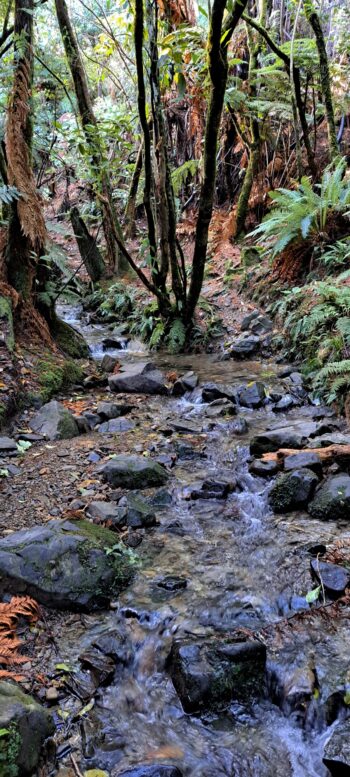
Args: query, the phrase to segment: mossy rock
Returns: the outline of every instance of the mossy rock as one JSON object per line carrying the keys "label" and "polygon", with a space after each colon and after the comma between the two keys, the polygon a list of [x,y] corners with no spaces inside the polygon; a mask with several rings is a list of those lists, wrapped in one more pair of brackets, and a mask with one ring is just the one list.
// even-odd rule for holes
{"label": "mossy rock", "polygon": [[86,358],[90,355],[89,347],[84,338],[80,333],[67,323],[58,318],[55,321],[53,328],[53,335],[57,343],[63,352],[74,359],[79,359]]}
{"label": "mossy rock", "polygon": [[339,473],[339,474],[326,480],[321,486],[309,506],[309,511],[312,516],[320,520],[350,520],[350,477],[345,473]]}
{"label": "mossy rock", "polygon": [[37,377],[40,389],[40,393],[41,397],[44,402],[48,401],[53,396],[62,390],[68,388],[73,384],[82,381],[84,373],[81,367],[77,364],[70,360],[60,361],[55,360],[51,355],[38,361],[37,367]]}
{"label": "mossy rock", "polygon": [[130,552],[116,544],[116,535],[107,529],[82,520],[75,522],[53,520],[44,525],[17,532],[0,541],[0,593],[29,594],[45,605],[62,609],[83,610],[88,611],[108,607],[110,602],[125,587],[132,577],[134,569],[134,560]]}
{"label": "mossy rock", "polygon": [[282,475],[277,479],[272,488],[269,495],[269,502],[275,513],[285,513],[294,510],[300,509],[306,506],[312,497],[319,481],[317,476],[313,471],[306,469],[297,469]]}
{"label": "mossy rock", "polygon": [[8,349],[11,353],[13,351],[15,343],[14,331],[13,322],[12,307],[10,299],[1,295],[0,296],[0,329],[2,334],[5,338],[5,342]]}
{"label": "mossy rock", "polygon": [[8,682],[0,682],[0,777],[25,777],[32,774],[38,765],[41,748],[46,738],[54,733],[54,725],[50,713],[39,704],[30,696],[26,694],[15,684]]}

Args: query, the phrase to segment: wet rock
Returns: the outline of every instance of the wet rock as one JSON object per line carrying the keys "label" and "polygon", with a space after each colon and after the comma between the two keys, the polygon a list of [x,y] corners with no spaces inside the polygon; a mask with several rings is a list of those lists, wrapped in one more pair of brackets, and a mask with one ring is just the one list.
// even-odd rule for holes
{"label": "wet rock", "polygon": [[156,516],[153,508],[139,495],[130,494],[127,496],[122,498],[119,502],[118,506],[120,514],[123,515],[123,523],[133,529],[153,527],[156,523]]}
{"label": "wet rock", "polygon": [[339,723],[333,731],[325,747],[323,762],[329,770],[332,777],[350,777],[350,720]]}
{"label": "wet rock", "polygon": [[266,399],[266,390],[264,384],[258,382],[254,382],[238,389],[238,401],[241,406],[253,409],[261,407]]}
{"label": "wet rock", "polygon": [[169,491],[162,487],[155,495],[150,498],[149,503],[152,505],[159,507],[163,507],[167,506],[171,504],[173,500],[172,495]]}
{"label": "wet rock", "polygon": [[172,575],[168,575],[156,581],[156,585],[161,588],[167,591],[173,592],[187,588],[187,582],[186,578],[181,577]]}
{"label": "wet rock", "polygon": [[181,460],[190,460],[198,458],[203,456],[203,453],[188,442],[175,441],[174,447],[176,452],[177,457]]}
{"label": "wet rock", "polygon": [[91,677],[96,687],[108,684],[113,678],[115,671],[115,662],[111,657],[104,654],[96,647],[92,646],[84,651],[79,657],[83,669],[89,669]]}
{"label": "wet rock", "polygon": [[160,464],[149,458],[135,455],[129,456],[120,454],[100,465],[97,469],[97,473],[101,475],[103,480],[107,482],[114,487],[120,487],[130,489],[141,489],[162,486],[168,481],[168,475],[165,469]]}
{"label": "wet rock", "polygon": [[302,452],[285,457],[284,462],[284,471],[287,472],[302,468],[307,468],[312,471],[316,473],[318,477],[322,477],[322,463],[320,458],[317,454],[310,452],[303,452]]}
{"label": "wet rock", "polygon": [[252,439],[250,445],[250,453],[253,455],[261,455],[267,452],[274,452],[281,448],[301,448],[306,446],[309,435],[308,424],[305,424],[305,432],[301,426],[295,429],[292,427],[284,427],[259,434]]}
{"label": "wet rock", "polygon": [[317,448],[327,447],[331,445],[350,445],[350,435],[343,434],[339,432],[327,432],[323,433],[320,431],[318,431],[318,436],[314,437],[310,446]]}
{"label": "wet rock", "polygon": [[182,396],[186,393],[192,391],[197,387],[198,383],[198,376],[194,372],[190,371],[179,378],[175,382],[173,386],[172,393],[175,396]]}
{"label": "wet rock", "polygon": [[349,585],[350,581],[350,570],[344,568],[338,565],[326,562],[320,561],[317,559],[312,559],[310,563],[311,571],[313,578],[317,580],[318,584],[322,582],[326,592],[331,598],[339,598],[344,592]]}
{"label": "wet rock", "polygon": [[101,433],[118,433],[130,431],[130,430],[135,428],[135,423],[129,419],[123,418],[116,418],[105,422],[100,425],[98,431]]}
{"label": "wet rock", "polygon": [[306,469],[297,469],[280,476],[272,488],[269,494],[269,503],[273,510],[278,513],[283,513],[302,508],[306,506],[312,497],[319,479],[316,474],[310,470]]}
{"label": "wet rock", "polygon": [[209,403],[218,399],[227,399],[232,402],[236,402],[236,394],[235,390],[231,387],[226,385],[219,385],[213,382],[209,382],[204,384],[202,388],[202,402]]}
{"label": "wet rock", "polygon": [[207,480],[202,484],[201,489],[191,491],[191,499],[226,499],[231,491],[232,492],[235,486],[235,482],[224,482],[211,480]]}
{"label": "wet rock", "polygon": [[248,422],[244,418],[240,417],[239,416],[236,420],[231,423],[230,424],[230,431],[234,434],[238,436],[244,435],[248,432],[249,428]]}
{"label": "wet rock", "polygon": [[113,349],[118,350],[122,350],[125,346],[126,342],[125,340],[117,339],[113,337],[107,337],[102,340],[102,346],[103,350]]}
{"label": "wet rock", "polygon": [[10,437],[2,436],[4,437],[0,437],[0,453],[2,454],[7,452],[8,451],[17,451],[17,444],[15,440],[8,438]]}
{"label": "wet rock", "polygon": [[0,741],[0,772],[6,777],[13,775],[24,777],[31,776],[38,766],[42,746],[45,740],[54,733],[54,727],[51,715],[30,696],[26,694],[16,685],[9,682],[0,682],[0,729],[8,733],[2,734]]}
{"label": "wet rock", "polygon": [[222,707],[233,699],[248,700],[253,696],[261,695],[263,691],[266,650],[264,645],[257,641],[251,640],[238,642],[233,639],[221,640],[214,640],[182,641],[177,641],[173,644],[169,662],[169,669],[170,675],[185,712],[198,712]]}
{"label": "wet rock", "polygon": [[118,363],[117,359],[107,354],[103,357],[103,358],[101,362],[101,368],[104,372],[111,373],[113,372]]}
{"label": "wet rock", "polygon": [[229,416],[236,415],[237,411],[236,405],[231,401],[225,398],[221,398],[223,399],[218,399],[211,402],[205,412],[206,417],[213,418],[224,416]]}
{"label": "wet rock", "polygon": [[150,363],[137,363],[129,365],[126,371],[110,377],[108,381],[111,391],[118,393],[126,392],[124,393],[157,394],[163,394],[167,395],[169,391],[164,375],[158,370],[154,364]]}
{"label": "wet rock", "polygon": [[156,763],[154,766],[149,764],[136,766],[124,771],[118,773],[117,777],[183,777],[181,771],[176,766]]}
{"label": "wet rock", "polygon": [[246,336],[238,338],[231,343],[229,350],[229,354],[231,358],[239,359],[243,359],[248,358],[256,354],[259,349],[260,345],[260,336],[251,334]]}
{"label": "wet rock", "polygon": [[309,513],[314,517],[321,520],[336,520],[341,519],[346,520],[350,520],[350,477],[346,474],[340,474],[327,479],[320,487],[317,491],[313,500],[309,505]]}
{"label": "wet rock", "polygon": [[90,430],[89,424],[85,416],[73,415],[74,420],[76,423],[78,428],[79,434],[87,434]]}
{"label": "wet rock", "polygon": [[293,384],[298,386],[302,386],[304,381],[302,374],[298,372],[291,372],[289,375],[289,379]]}
{"label": "wet rock", "polygon": [[61,404],[57,400],[52,400],[41,408],[31,421],[31,428],[35,431],[41,434],[47,439],[52,440],[69,439],[79,435],[79,431],[78,426],[72,414]]}
{"label": "wet rock", "polygon": [[106,548],[114,546],[116,541],[115,534],[109,530],[82,520],[76,522],[53,520],[42,526],[37,526],[14,533],[0,541],[0,593],[8,592],[14,594],[29,594],[45,605],[65,609],[90,610],[107,607],[109,603],[130,580],[133,572],[130,562],[122,551],[106,555]]}
{"label": "wet rock", "polygon": [[277,474],[279,470],[277,463],[274,461],[265,461],[257,459],[250,463],[249,468],[249,472],[254,475],[258,477],[271,477]]}
{"label": "wet rock", "polygon": [[118,526],[123,525],[123,523],[120,511],[116,505],[109,502],[97,501],[90,503],[86,510],[86,514],[91,518],[98,523],[103,523],[107,521],[111,521],[114,525]]}
{"label": "wet rock", "polygon": [[299,663],[295,666],[291,666],[291,662],[289,658],[287,663],[269,662],[267,668],[267,677],[269,694],[273,702],[278,705],[286,716],[292,715],[298,718],[300,724],[305,724],[309,706],[313,700],[315,691],[318,685],[315,668],[309,663],[301,664]]}
{"label": "wet rock", "polygon": [[132,409],[133,411],[133,406],[129,404],[119,404],[103,401],[98,403],[96,411],[98,415],[104,421],[115,419],[128,414]]}
{"label": "wet rock", "polygon": [[275,405],[272,409],[276,412],[286,412],[293,408],[296,405],[294,397],[290,394],[285,394]]}

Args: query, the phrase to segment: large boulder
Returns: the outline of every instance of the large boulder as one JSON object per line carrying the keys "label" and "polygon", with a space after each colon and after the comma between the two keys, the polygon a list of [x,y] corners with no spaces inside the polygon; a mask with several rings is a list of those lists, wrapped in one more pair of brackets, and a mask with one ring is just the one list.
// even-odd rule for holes
{"label": "large boulder", "polygon": [[320,477],[322,477],[322,462],[319,456],[315,453],[304,451],[299,452],[285,457],[284,462],[284,472],[290,472],[297,469],[306,468],[313,471]]}
{"label": "large boulder", "polygon": [[251,455],[261,455],[267,452],[274,452],[282,448],[294,448],[299,449],[305,447],[308,441],[310,435],[316,427],[315,423],[311,422],[294,426],[287,426],[266,431],[257,435],[251,440],[250,451]]}
{"label": "large boulder", "polygon": [[16,685],[9,682],[0,682],[0,773],[1,777],[26,777],[34,773],[38,765],[41,749],[45,739],[54,733],[54,726],[51,715],[40,704],[36,703],[32,697],[26,694]]}
{"label": "large boulder", "polygon": [[260,338],[258,335],[250,334],[245,336],[237,338],[237,340],[233,341],[231,345],[229,350],[229,354],[231,358],[239,359],[243,359],[248,358],[256,354],[260,346]]}
{"label": "large boulder", "polygon": [[151,363],[143,363],[130,364],[126,371],[111,376],[108,381],[111,391],[118,393],[162,394],[168,394],[169,390],[164,375]]}
{"label": "large boulder", "polygon": [[261,695],[263,691],[266,654],[266,649],[264,645],[256,640],[236,641],[232,639],[185,641],[177,641],[173,645],[169,661],[169,671],[175,688],[186,712],[197,712],[220,708],[234,699],[241,700],[249,700],[252,696]]}
{"label": "large boulder", "polygon": [[309,513],[314,517],[321,520],[338,520],[336,519],[350,520],[350,477],[346,474],[338,474],[326,480],[320,487],[316,493],[314,498],[309,505]]}
{"label": "large boulder", "polygon": [[350,719],[338,724],[334,729],[325,747],[323,761],[332,776],[333,777],[350,777]]}
{"label": "large boulder", "polygon": [[36,432],[42,435],[47,439],[52,440],[69,439],[79,435],[79,430],[78,425],[73,416],[62,404],[54,399],[46,404],[39,410],[31,421],[31,428]]}
{"label": "large boulder", "polygon": [[312,497],[319,479],[316,474],[310,470],[306,469],[296,469],[282,475],[277,479],[270,492],[269,497],[269,503],[274,512],[285,513],[294,510],[300,509],[306,506]]}
{"label": "large boulder", "polygon": [[167,482],[168,475],[164,467],[153,460],[146,457],[134,455],[129,456],[120,454],[122,455],[117,455],[101,465],[97,468],[97,472],[101,475],[102,479],[114,487],[120,487],[130,489],[141,489],[162,486]]}
{"label": "large boulder", "polygon": [[29,594],[45,605],[54,607],[89,611],[94,609],[107,607],[112,599],[123,589],[132,577],[133,569],[127,553],[118,548],[110,553],[106,552],[116,545],[116,535],[107,529],[82,520],[76,522],[53,520],[43,525],[13,533],[0,541],[0,593]]}

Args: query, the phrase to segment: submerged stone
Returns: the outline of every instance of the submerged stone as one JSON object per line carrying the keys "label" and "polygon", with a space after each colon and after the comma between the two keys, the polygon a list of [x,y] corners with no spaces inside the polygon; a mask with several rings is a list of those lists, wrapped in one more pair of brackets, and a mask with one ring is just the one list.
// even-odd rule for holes
{"label": "submerged stone", "polygon": [[38,766],[42,745],[47,738],[54,733],[54,726],[52,718],[49,712],[39,704],[30,696],[26,694],[15,684],[8,682],[0,682],[0,728],[2,732],[0,739],[0,776],[5,777],[26,777],[32,774]]}
{"label": "submerged stone", "polygon": [[350,720],[339,723],[333,731],[325,747],[323,761],[325,765],[329,770],[332,777],[350,777]]}
{"label": "submerged stone", "polygon": [[71,609],[88,611],[109,606],[109,602],[126,586],[133,574],[133,569],[126,553],[116,548],[115,552],[107,554],[107,550],[116,545],[116,535],[107,529],[95,525],[83,520],[77,522],[53,520],[43,525],[13,533],[0,541],[0,593],[29,594],[45,605],[62,609]]}
{"label": "submerged stone", "polygon": [[221,708],[229,703],[233,699],[248,701],[253,697],[261,696],[263,692],[266,655],[266,649],[264,645],[256,640],[241,641],[213,639],[214,640],[178,641],[173,644],[169,662],[169,669],[170,675],[185,712],[198,712]]}
{"label": "submerged stone", "polygon": [[114,487],[121,487],[129,489],[140,489],[161,486],[165,485],[168,479],[168,475],[164,467],[155,461],[146,457],[134,455],[129,456],[120,454],[114,457],[98,467],[97,472],[101,475],[103,480],[106,481]]}

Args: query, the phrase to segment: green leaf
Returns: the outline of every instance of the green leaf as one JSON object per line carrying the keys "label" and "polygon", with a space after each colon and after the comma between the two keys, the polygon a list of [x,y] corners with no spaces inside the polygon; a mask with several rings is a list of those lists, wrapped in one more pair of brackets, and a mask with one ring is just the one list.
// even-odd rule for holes
{"label": "green leaf", "polygon": [[0,731],[0,737],[6,736],[6,735],[10,734],[10,731],[9,730],[5,728],[1,728]]}
{"label": "green leaf", "polygon": [[321,592],[321,585],[318,586],[318,587],[308,592],[305,597],[307,603],[310,604],[315,602],[318,600],[320,592]]}

